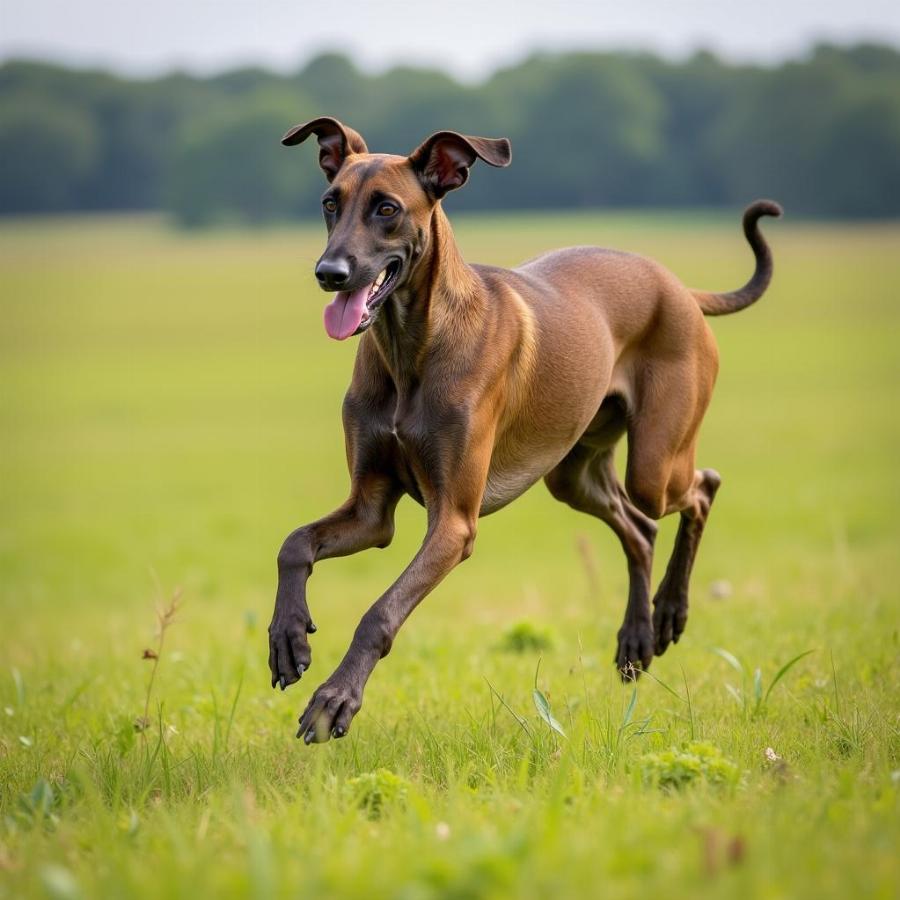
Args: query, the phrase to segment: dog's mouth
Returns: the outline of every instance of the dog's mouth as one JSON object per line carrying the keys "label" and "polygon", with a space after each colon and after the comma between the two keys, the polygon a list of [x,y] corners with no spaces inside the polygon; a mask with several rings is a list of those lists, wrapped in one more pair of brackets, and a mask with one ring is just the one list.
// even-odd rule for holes
{"label": "dog's mouth", "polygon": [[325,329],[330,337],[337,340],[344,340],[352,336],[360,334],[373,324],[382,305],[396,285],[401,267],[399,260],[392,260],[379,274],[374,281],[353,291],[339,291],[325,309],[324,314]]}

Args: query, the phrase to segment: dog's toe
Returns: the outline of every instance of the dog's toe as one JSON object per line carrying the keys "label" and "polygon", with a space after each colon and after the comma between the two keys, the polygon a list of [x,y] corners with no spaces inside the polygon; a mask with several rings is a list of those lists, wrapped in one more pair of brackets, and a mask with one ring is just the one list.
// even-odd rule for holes
{"label": "dog's toe", "polygon": [[638,679],[641,671],[648,669],[653,658],[653,629],[650,622],[638,622],[624,624],[618,634],[618,647],[615,662],[624,682]]}
{"label": "dog's toe", "polygon": [[352,719],[361,706],[360,693],[350,686],[327,682],[315,692],[306,709],[300,718],[297,738],[302,738],[306,744],[327,742],[331,738],[342,738],[347,734]]}
{"label": "dog's toe", "polygon": [[309,669],[311,662],[311,650],[307,637],[310,632],[305,623],[300,619],[285,620],[278,618],[269,627],[269,664],[272,688],[280,686],[282,692],[301,679],[304,673]]}
{"label": "dog's toe", "polygon": [[686,598],[665,595],[657,599],[655,603],[653,625],[655,638],[654,643],[654,649],[657,656],[662,655],[671,643],[677,643],[685,628],[687,619],[687,602]]}

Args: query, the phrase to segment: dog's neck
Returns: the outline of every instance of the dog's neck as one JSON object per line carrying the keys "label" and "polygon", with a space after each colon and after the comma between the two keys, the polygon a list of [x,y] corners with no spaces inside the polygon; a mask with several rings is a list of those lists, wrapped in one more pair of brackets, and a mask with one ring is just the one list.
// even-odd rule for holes
{"label": "dog's neck", "polygon": [[484,311],[478,276],[463,260],[446,215],[439,202],[433,210],[427,234],[423,236],[421,255],[413,264],[407,282],[392,295],[372,329],[372,333],[384,362],[397,384],[416,382],[431,350],[461,341],[481,327]]}

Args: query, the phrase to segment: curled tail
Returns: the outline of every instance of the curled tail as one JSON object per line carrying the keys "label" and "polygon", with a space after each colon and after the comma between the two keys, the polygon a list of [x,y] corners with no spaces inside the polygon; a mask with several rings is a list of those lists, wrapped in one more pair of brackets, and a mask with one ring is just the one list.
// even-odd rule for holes
{"label": "curled tail", "polygon": [[717,293],[693,291],[703,313],[710,316],[725,315],[740,311],[753,303],[761,297],[770,283],[773,271],[773,263],[771,251],[758,227],[758,220],[763,216],[781,217],[782,207],[775,202],[767,200],[758,200],[750,205],[746,210],[743,217],[743,227],[744,233],[755,255],[756,265],[754,273],[748,282],[740,289],[726,293]]}

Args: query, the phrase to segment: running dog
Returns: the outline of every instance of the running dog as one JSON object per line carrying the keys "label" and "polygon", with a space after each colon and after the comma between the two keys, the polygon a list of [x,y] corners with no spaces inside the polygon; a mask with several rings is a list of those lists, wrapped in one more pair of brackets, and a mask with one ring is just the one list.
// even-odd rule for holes
{"label": "running dog", "polygon": [[[332,118],[319,118],[291,129],[281,141],[290,147],[316,135],[321,165],[329,184],[321,202],[329,239],[314,272],[321,287],[334,295],[324,312],[325,330],[338,341],[360,336],[351,383],[342,406],[350,482],[350,497],[336,511],[289,534],[278,555],[278,587],[269,636],[272,685],[284,688],[300,679],[312,662],[308,634],[315,632],[305,590],[315,562],[391,543],[395,505],[407,493],[427,509],[427,530],[420,549],[404,571],[362,617],[342,663],[314,693],[300,720],[298,735],[310,744],[344,736],[361,705],[366,681],[415,607],[473,549],[479,517],[501,509],[542,478],[555,498],[608,524],[622,542],[630,583],[615,661],[624,678],[634,678],[686,628],[689,575],[721,477],[712,469],[695,469],[696,437],[718,373],[717,347],[704,316],[735,313],[760,299],[772,278],[772,255],[758,228],[759,217],[782,214],[776,202],[756,201],[743,214],[744,233],[755,255],[755,273],[743,288],[726,294],[689,290],[663,266],[639,256],[586,246],[553,251],[512,270],[464,263],[440,201],[448,192],[463,186],[476,159],[499,168],[511,163],[510,142],[439,131],[407,156],[372,154],[359,134]],[[651,564],[658,519],[673,512],[681,517],[671,558],[651,604]],[[625,434],[628,452],[624,486],[613,468],[614,447]]]}

